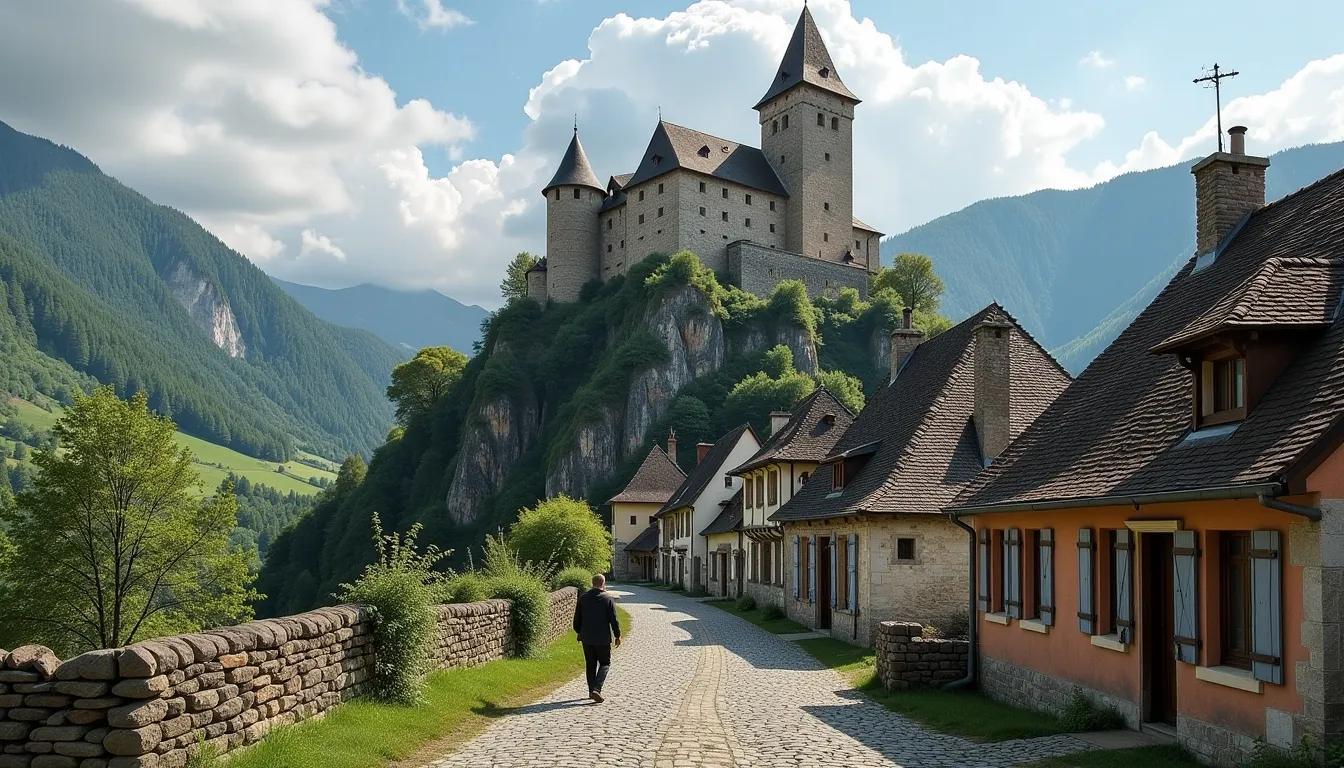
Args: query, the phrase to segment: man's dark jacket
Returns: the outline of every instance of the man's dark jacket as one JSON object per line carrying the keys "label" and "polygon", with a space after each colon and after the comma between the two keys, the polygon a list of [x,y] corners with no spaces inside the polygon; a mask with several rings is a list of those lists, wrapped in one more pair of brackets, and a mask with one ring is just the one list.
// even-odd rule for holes
{"label": "man's dark jacket", "polygon": [[573,629],[579,636],[581,642],[586,645],[611,645],[613,635],[619,640],[621,632],[614,601],[605,591],[594,588],[578,596],[573,624]]}

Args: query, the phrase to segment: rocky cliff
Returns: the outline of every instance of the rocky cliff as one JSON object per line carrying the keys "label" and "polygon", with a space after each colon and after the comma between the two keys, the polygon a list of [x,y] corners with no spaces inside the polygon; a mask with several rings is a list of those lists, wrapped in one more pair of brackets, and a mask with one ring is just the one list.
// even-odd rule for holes
{"label": "rocky cliff", "polygon": [[167,283],[171,291],[193,319],[207,334],[215,345],[233,358],[245,357],[246,348],[241,331],[226,299],[221,296],[214,285],[200,276],[185,262],[179,262],[167,277]]}

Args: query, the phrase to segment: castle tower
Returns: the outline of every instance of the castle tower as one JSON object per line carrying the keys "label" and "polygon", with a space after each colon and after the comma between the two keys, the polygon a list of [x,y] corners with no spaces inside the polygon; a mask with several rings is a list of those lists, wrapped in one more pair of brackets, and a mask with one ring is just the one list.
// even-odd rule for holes
{"label": "castle tower", "polygon": [[754,107],[759,113],[762,150],[790,194],[785,213],[785,250],[832,262],[844,262],[853,244],[853,175],[852,122],[859,99],[842,83],[809,9],[805,5],[776,74],[767,92]]}
{"label": "castle tower", "polygon": [[547,201],[546,296],[555,302],[572,302],[577,300],[584,284],[599,277],[599,211],[605,196],[605,191],[592,169],[577,135],[577,128],[557,171],[542,191]]}

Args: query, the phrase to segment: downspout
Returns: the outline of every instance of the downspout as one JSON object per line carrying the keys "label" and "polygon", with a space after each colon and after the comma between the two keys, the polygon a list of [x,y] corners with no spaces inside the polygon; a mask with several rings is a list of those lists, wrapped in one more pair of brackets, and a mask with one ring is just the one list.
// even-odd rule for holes
{"label": "downspout", "polygon": [[1260,504],[1264,507],[1302,516],[1313,521],[1321,521],[1323,514],[1321,509],[1281,501],[1265,494],[1261,494],[1257,497]]}
{"label": "downspout", "polygon": [[977,563],[978,551],[975,528],[961,521],[954,513],[948,513],[949,520],[967,532],[969,539],[969,554],[968,625],[968,663],[966,676],[943,686],[947,690],[968,690],[976,687],[978,674],[978,613],[977,596],[978,574]]}

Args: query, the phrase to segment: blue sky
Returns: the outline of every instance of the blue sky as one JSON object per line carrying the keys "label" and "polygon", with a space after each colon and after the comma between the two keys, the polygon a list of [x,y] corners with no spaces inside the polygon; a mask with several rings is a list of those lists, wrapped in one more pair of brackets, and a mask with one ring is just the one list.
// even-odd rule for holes
{"label": "blue sky", "polygon": [[[798,0],[132,0],[0,2],[0,121],[75,148],[151,199],[183,210],[263,269],[287,280],[333,288],[368,282],[398,287],[432,287],[469,302],[496,307],[503,268],[519,249],[544,254],[544,208],[539,192],[564,150],[576,112],[587,152],[600,176],[632,171],[662,110],[668,120],[749,144],[760,142],[753,104],[766,87],[803,4]],[[990,197],[1092,185],[1124,172],[1190,161],[1215,148],[1212,95],[1189,82],[1215,60],[1241,71],[1225,91],[1225,125],[1248,124],[1248,151],[1264,154],[1307,143],[1344,140],[1344,3],[1152,2],[913,3],[884,0],[810,0],[843,82],[862,98],[855,122],[855,214],[891,235]]]}

